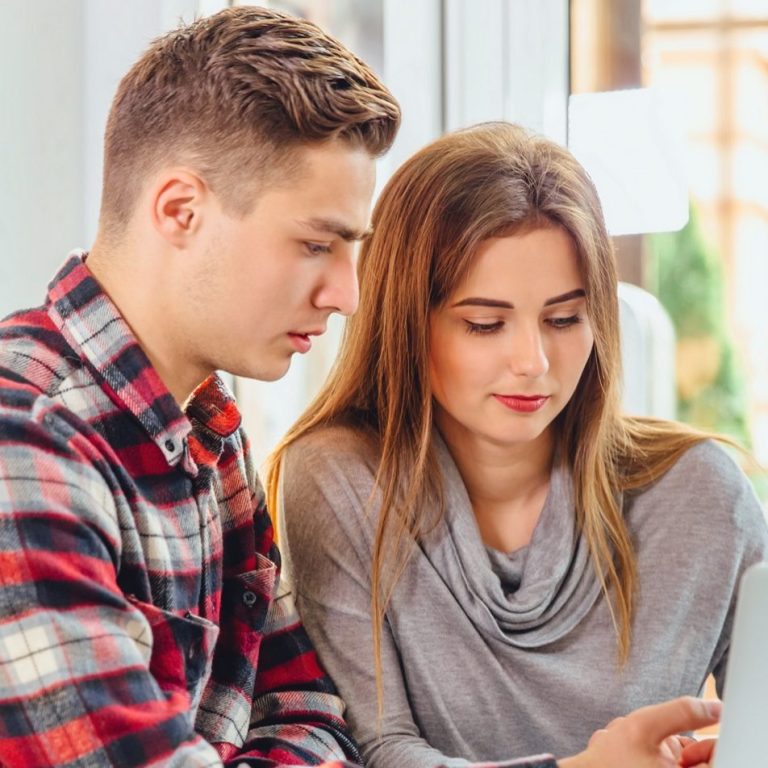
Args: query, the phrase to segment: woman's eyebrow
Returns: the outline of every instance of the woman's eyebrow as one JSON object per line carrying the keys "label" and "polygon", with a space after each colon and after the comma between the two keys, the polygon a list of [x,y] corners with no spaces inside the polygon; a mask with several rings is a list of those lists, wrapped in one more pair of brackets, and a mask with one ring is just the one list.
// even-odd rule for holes
{"label": "woman's eyebrow", "polygon": [[514,305],[511,303],[506,301],[494,299],[478,297],[468,297],[452,305],[452,307],[469,306],[477,306],[498,308],[513,309]]}
{"label": "woman's eyebrow", "polygon": [[564,302],[578,298],[582,298],[586,296],[584,289],[576,289],[548,299],[544,302],[544,306],[548,306]]}
{"label": "woman's eyebrow", "polygon": [[[480,297],[468,297],[452,305],[452,307],[471,306],[475,306],[510,309],[514,309],[514,305],[510,302],[502,300]],[[549,298],[544,302],[544,306],[549,306],[561,303],[578,298],[582,298],[586,296],[584,289],[574,289],[574,290]]]}

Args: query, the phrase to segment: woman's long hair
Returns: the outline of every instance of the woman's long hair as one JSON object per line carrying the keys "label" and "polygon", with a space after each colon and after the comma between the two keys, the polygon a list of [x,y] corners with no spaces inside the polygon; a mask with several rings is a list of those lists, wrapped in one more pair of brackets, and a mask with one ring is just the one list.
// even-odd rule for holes
{"label": "woman's long hair", "polygon": [[362,246],[359,268],[360,308],[347,324],[337,361],[324,387],[274,452],[267,485],[271,509],[276,509],[280,461],[285,449],[302,435],[321,426],[342,423],[375,436],[381,454],[375,484],[382,496],[372,556],[372,610],[375,667],[381,708],[380,637],[386,607],[414,544],[441,520],[443,513],[440,478],[432,441],[433,404],[429,378],[429,313],[444,303],[468,273],[479,245],[489,238],[516,234],[543,226],[563,226],[576,245],[586,296],[586,309],[594,335],[594,347],[574,395],[556,421],[556,440],[573,473],[576,523],[588,544],[593,564],[606,595],[617,634],[619,658],[625,660],[630,647],[636,575],[635,554],[620,504],[620,494],[649,485],[669,469],[686,449],[708,436],[671,422],[623,417],[619,409],[620,365],[617,277],[614,256],[596,191],[588,175],[568,151],[553,142],[506,123],[489,123],[441,137],[404,162],[385,187],[373,212],[373,234]]}

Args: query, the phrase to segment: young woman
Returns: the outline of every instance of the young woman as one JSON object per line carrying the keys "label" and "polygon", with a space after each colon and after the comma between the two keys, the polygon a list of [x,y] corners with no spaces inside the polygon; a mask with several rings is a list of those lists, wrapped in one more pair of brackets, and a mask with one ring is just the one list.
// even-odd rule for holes
{"label": "young woman", "polygon": [[[442,137],[401,166],[381,195],[360,260],[361,308],[348,325],[338,362],[326,386],[279,447],[270,485],[274,496],[282,483],[284,547],[304,623],[348,705],[348,718],[370,767],[451,766],[545,752],[566,756],[583,750],[593,733],[615,717],[653,702],[699,692],[711,671],[722,686],[738,578],[748,565],[767,556],[768,536],[762,510],[745,476],[718,444],[680,424],[623,416],[619,410],[620,360],[616,270],[596,191],[586,173],[564,148],[509,124],[488,124]],[[632,768],[631,754],[615,754],[616,764]]]}

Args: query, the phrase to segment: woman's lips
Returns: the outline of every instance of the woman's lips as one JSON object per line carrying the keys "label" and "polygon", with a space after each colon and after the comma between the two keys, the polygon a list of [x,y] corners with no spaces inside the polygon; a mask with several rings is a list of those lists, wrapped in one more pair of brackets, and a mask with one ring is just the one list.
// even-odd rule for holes
{"label": "woman's lips", "polygon": [[503,405],[513,411],[521,413],[532,413],[538,411],[548,400],[550,396],[542,395],[534,395],[530,396],[518,395],[506,395],[494,394],[494,397]]}

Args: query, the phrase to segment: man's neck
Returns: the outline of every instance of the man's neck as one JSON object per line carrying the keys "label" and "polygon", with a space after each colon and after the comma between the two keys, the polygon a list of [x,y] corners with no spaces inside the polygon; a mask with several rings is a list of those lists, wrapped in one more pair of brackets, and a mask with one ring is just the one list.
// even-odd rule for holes
{"label": "man's neck", "polygon": [[105,246],[98,238],[87,257],[86,265],[127,323],[156,372],[181,408],[194,390],[211,372],[193,364],[183,337],[173,322],[172,299],[164,290],[165,281],[154,267],[151,255],[125,245],[114,247]]}

